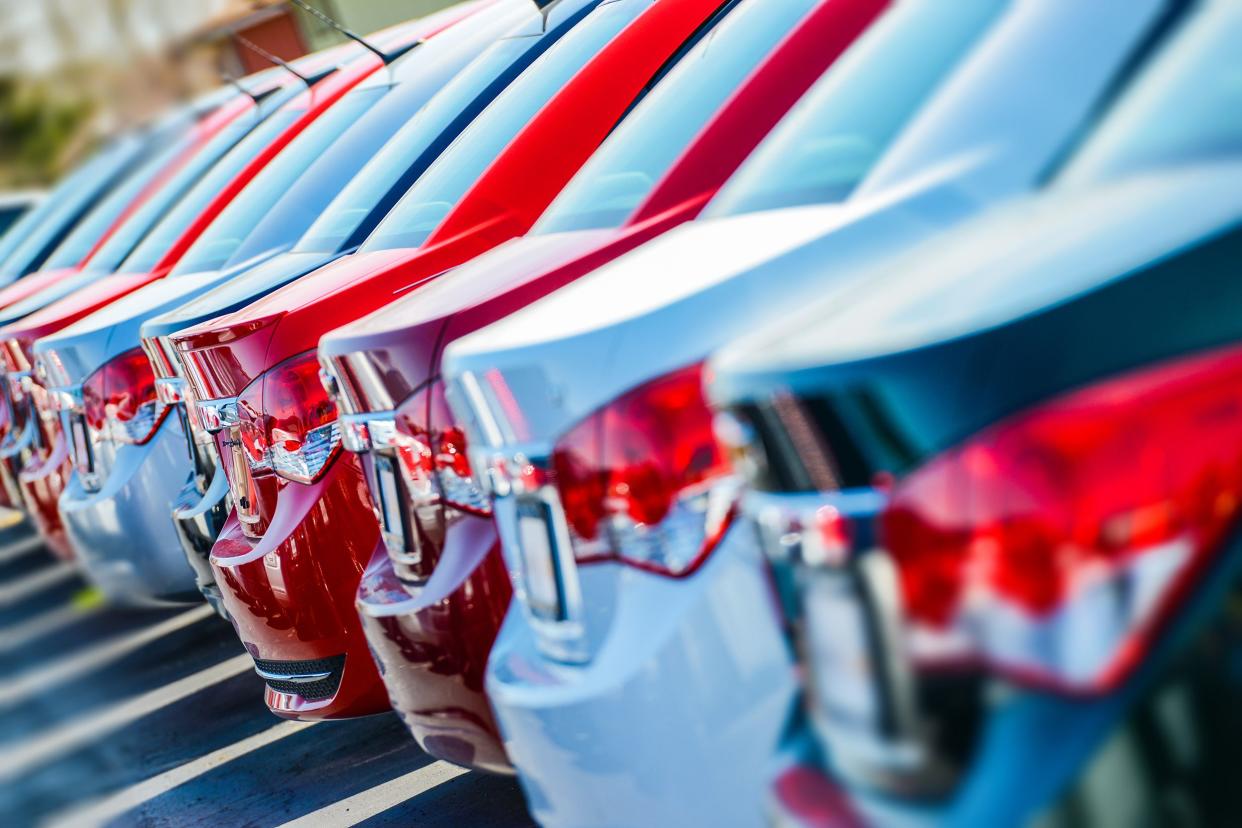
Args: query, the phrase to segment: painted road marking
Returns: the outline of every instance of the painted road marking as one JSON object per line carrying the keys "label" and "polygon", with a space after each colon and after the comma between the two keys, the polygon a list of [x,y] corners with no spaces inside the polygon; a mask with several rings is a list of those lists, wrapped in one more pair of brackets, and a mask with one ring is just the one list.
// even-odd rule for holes
{"label": "painted road marking", "polygon": [[114,661],[118,660],[167,635],[190,626],[215,615],[210,606],[204,604],[159,623],[117,639],[92,645],[80,653],[63,658],[45,666],[28,671],[0,685],[0,710],[12,707],[57,685],[78,679]]}
{"label": "painted road marking", "polygon": [[466,773],[467,769],[442,761],[436,761],[428,765],[379,785],[346,798],[284,824],[281,828],[342,828],[355,825]]}
{"label": "painted road marking", "polygon": [[213,685],[252,670],[253,662],[249,655],[243,653],[211,667],[153,690],[114,704],[94,714],[64,723],[30,740],[10,747],[0,754],[0,784],[8,784],[30,770],[45,765],[77,750],[81,750],[112,732]]}
{"label": "painted road marking", "polygon": [[52,817],[48,823],[51,828],[86,828],[103,825],[148,802],[232,761],[312,726],[313,722],[282,721],[270,728],[131,786],[101,800]]}
{"label": "painted road marking", "polygon": [[44,547],[44,543],[41,537],[36,535],[22,539],[0,549],[0,565],[5,565]]}
{"label": "painted road marking", "polygon": [[11,583],[0,585],[0,608],[7,608],[75,576],[77,571],[72,564],[65,562],[58,562],[52,566],[46,567]]}
{"label": "painted road marking", "polygon": [[101,614],[103,606],[81,607],[69,604],[45,612],[17,625],[0,631],[0,654],[14,651],[26,645],[30,642],[51,634],[80,621]]}

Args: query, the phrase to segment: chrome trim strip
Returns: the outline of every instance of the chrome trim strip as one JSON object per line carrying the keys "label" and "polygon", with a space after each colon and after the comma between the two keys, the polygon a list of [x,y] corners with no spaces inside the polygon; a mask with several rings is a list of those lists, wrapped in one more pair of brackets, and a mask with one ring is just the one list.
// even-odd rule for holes
{"label": "chrome trim strip", "polygon": [[289,675],[272,673],[261,669],[256,665],[254,669],[257,675],[267,681],[287,682],[297,684],[306,684],[313,683],[327,679],[332,675],[331,671],[315,673],[287,674]]}

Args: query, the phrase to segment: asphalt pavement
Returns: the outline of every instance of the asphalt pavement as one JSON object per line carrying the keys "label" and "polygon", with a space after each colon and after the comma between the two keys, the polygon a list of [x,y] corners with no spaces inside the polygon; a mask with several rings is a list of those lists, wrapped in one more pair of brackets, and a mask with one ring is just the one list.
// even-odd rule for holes
{"label": "asphalt pavement", "polygon": [[532,825],[515,779],[465,770],[428,756],[418,748],[394,713],[342,722],[300,723],[277,719],[262,702],[262,683],[231,628],[204,605],[140,611],[107,607],[72,566],[58,562],[20,525],[0,534],[0,826],[27,826],[463,826],[507,828]]}

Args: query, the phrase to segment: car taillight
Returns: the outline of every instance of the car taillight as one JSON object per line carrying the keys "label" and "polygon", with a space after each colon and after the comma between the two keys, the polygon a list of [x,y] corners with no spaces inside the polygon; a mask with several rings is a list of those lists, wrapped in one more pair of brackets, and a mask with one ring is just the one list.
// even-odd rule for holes
{"label": "car taillight", "polygon": [[583,563],[599,560],[617,560],[642,569],[670,576],[687,576],[704,561],[729,524],[733,503],[715,496],[729,488],[712,486],[731,474],[730,465],[715,440],[712,425],[713,415],[702,393],[702,365],[693,365],[649,382],[629,392],[583,420],[556,443],[551,459],[554,482],[565,515],[575,559]]}
{"label": "car taillight", "polygon": [[317,355],[312,351],[290,359],[270,370],[264,376],[264,410],[267,427],[267,439],[273,470],[283,478],[302,483],[311,483],[318,479],[341,446],[341,440],[337,409],[320,380]]}
{"label": "car taillight", "polygon": [[[477,516],[490,517],[492,513],[490,500],[473,476],[467,452],[468,448],[464,430],[456,423],[446,402],[443,382],[437,379],[427,391],[427,411],[424,422],[429,423],[429,429],[422,432],[422,444],[429,454],[438,490],[443,503],[447,508]],[[397,428],[412,436],[418,436],[418,427],[410,416],[404,416],[409,409],[404,404],[398,412]]]}
{"label": "car taillight", "polygon": [[1242,500],[1242,348],[1182,360],[1075,391],[995,425],[901,480],[881,518],[882,542],[898,568],[911,649],[919,663],[963,659],[982,662],[1017,679],[1077,692],[1105,690],[1117,684],[1142,657],[1160,622],[1221,545]]}
{"label": "car taillight", "polygon": [[[237,440],[251,473],[271,472],[272,468],[263,411],[263,377],[249,384],[239,395],[234,402],[233,414],[237,430]],[[222,418],[222,422],[229,421]]]}
{"label": "car taillight", "polygon": [[147,357],[141,348],[135,348],[116,357],[87,378],[82,387],[82,402],[87,424],[94,433],[105,436],[116,442],[137,445],[144,444],[152,438],[168,413],[168,407],[157,398],[154,375]]}
{"label": "car taillight", "polygon": [[[336,406],[320,382],[318,362],[314,351],[290,358],[269,370],[245,388],[236,400],[236,418],[241,449],[251,470],[256,473],[270,471],[287,480],[307,484],[318,481],[341,446],[341,433]],[[199,414],[205,423],[211,417],[207,406],[199,404]]]}

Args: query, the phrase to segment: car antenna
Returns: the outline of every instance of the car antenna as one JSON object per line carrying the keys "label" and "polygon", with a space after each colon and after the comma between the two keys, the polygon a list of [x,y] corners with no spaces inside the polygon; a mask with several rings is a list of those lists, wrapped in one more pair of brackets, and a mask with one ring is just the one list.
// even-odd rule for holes
{"label": "car antenna", "polygon": [[271,63],[282,68],[299,79],[309,87],[313,84],[312,80],[296,70],[287,62],[240,34],[234,33],[233,37],[244,46]]}
{"label": "car antenna", "polygon": [[288,0],[294,5],[315,17],[322,22],[351,40],[356,42],[379,57],[383,62],[387,66],[404,52],[391,53],[385,52],[369,42],[361,36],[342,25],[319,9],[302,0]]}

